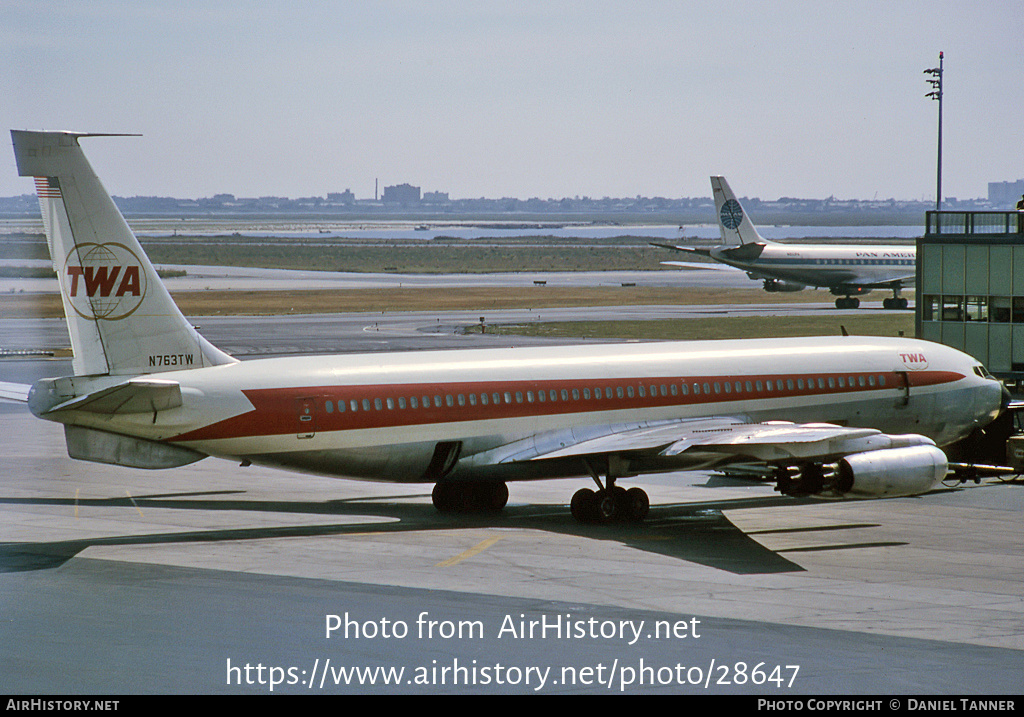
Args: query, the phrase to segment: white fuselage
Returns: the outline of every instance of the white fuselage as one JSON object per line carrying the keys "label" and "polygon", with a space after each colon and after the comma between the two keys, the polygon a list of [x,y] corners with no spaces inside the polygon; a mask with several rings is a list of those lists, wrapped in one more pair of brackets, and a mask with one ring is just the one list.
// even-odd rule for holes
{"label": "white fuselage", "polygon": [[743,246],[744,252],[737,252],[735,247],[720,246],[710,250],[710,256],[716,260],[754,274],[759,278],[769,278],[816,287],[831,287],[882,286],[894,283],[912,282],[915,276],[916,248],[912,246],[865,245],[861,246],[766,243],[756,257],[744,258],[751,245]]}
{"label": "white fuselage", "polygon": [[[206,454],[326,474],[374,480],[428,481],[439,444],[460,443],[459,460],[450,474],[453,478],[510,480],[584,474],[581,461],[516,461],[516,450],[534,450],[541,441],[575,443],[596,427],[721,416],[748,422],[775,420],[832,423],[928,436],[941,445],[958,439],[994,417],[1000,406],[1001,385],[983,374],[975,360],[943,346],[904,338],[817,337],[813,338],[660,343],[347,355],[268,359],[158,374],[181,385],[182,406],[154,413],[104,415],[70,410],[47,417],[67,423],[184,446]],[[683,468],[706,464],[707,456],[686,452],[663,464],[644,465],[645,469]]]}

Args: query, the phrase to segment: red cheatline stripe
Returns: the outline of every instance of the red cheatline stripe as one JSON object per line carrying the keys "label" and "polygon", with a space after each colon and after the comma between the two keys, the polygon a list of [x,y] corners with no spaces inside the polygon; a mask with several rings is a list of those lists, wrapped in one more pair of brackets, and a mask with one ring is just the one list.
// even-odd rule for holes
{"label": "red cheatline stripe", "polygon": [[[452,422],[520,418],[616,410],[654,409],[676,406],[711,405],[739,401],[764,400],[806,396],[836,396],[883,390],[900,391],[905,389],[900,376],[892,372],[838,373],[617,379],[466,382],[451,384],[390,384],[355,386],[316,386],[281,389],[247,389],[242,391],[255,407],[253,411],[176,436],[175,441],[208,440],[286,434],[310,430],[310,424],[298,421],[300,406],[310,405],[315,415],[314,431],[329,431],[396,427]],[[922,371],[909,373],[910,388],[954,382],[963,378],[958,372]],[[663,397],[660,386],[674,383],[678,391]],[[844,379],[844,387],[828,384],[829,377]],[[783,383],[769,391],[765,384],[769,380]],[[538,391],[548,391],[547,401],[539,401]],[[479,399],[481,393],[489,394],[486,406]],[[477,404],[470,404],[468,394],[476,394]],[[601,388],[601,398],[594,397],[593,388]],[[418,408],[412,408],[410,398],[418,398]],[[335,409],[327,413],[326,402],[330,401]],[[441,396],[441,406],[435,405],[434,396]],[[590,398],[584,398],[583,389],[590,389]],[[399,408],[398,399],[403,398],[406,408]],[[337,410],[340,402],[347,404],[344,411]],[[351,401],[357,401],[356,411],[351,410]],[[876,385],[869,384],[868,377],[875,377]],[[498,403],[493,402],[494,393],[500,394]],[[553,401],[549,395],[552,390],[558,393]],[[528,400],[527,391],[533,392],[533,401]],[[619,387],[624,389],[622,398],[617,395]],[[682,393],[682,384],[688,385],[687,393]],[[562,389],[568,392],[568,398],[562,398]],[[726,381],[733,390],[725,392]],[[753,390],[746,389],[748,380]],[[705,382],[711,390],[704,391]]]}

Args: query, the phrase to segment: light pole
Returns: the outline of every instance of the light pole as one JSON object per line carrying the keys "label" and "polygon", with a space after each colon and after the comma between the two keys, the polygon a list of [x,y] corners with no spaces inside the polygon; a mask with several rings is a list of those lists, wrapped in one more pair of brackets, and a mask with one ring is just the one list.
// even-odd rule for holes
{"label": "light pole", "polygon": [[939,67],[927,69],[923,72],[932,76],[927,81],[933,89],[924,96],[938,101],[938,134],[937,165],[937,180],[936,211],[941,210],[942,192],[942,103],[943,91],[942,87],[943,65],[943,53],[939,52]]}

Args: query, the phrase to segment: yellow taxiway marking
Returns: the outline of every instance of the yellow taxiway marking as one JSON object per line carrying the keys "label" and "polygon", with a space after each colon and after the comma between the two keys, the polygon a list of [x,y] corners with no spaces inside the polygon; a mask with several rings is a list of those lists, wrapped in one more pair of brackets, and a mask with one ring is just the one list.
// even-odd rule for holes
{"label": "yellow taxiway marking", "polygon": [[136,509],[139,512],[140,516],[144,517],[143,513],[128,490],[126,490],[126,494],[129,498]]}
{"label": "yellow taxiway marking", "polygon": [[74,512],[74,516],[76,519],[79,517],[78,512],[78,502],[80,489],[76,488],[75,499]]}
{"label": "yellow taxiway marking", "polygon": [[500,540],[502,537],[492,537],[482,542],[458,555],[434,565],[436,567],[450,567],[481,552]]}

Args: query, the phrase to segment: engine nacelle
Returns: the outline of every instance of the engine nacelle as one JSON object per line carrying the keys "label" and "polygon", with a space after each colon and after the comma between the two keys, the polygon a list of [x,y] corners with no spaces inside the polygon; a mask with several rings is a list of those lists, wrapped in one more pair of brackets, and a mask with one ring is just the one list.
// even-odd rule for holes
{"label": "engine nacelle", "polygon": [[872,451],[850,455],[838,461],[838,477],[834,486],[843,496],[871,498],[909,496],[923,494],[940,484],[948,473],[948,462],[945,453],[933,444],[913,446]]}
{"label": "engine nacelle", "polygon": [[775,279],[765,279],[763,283],[764,290],[768,292],[794,292],[801,291],[807,287],[802,284]]}

